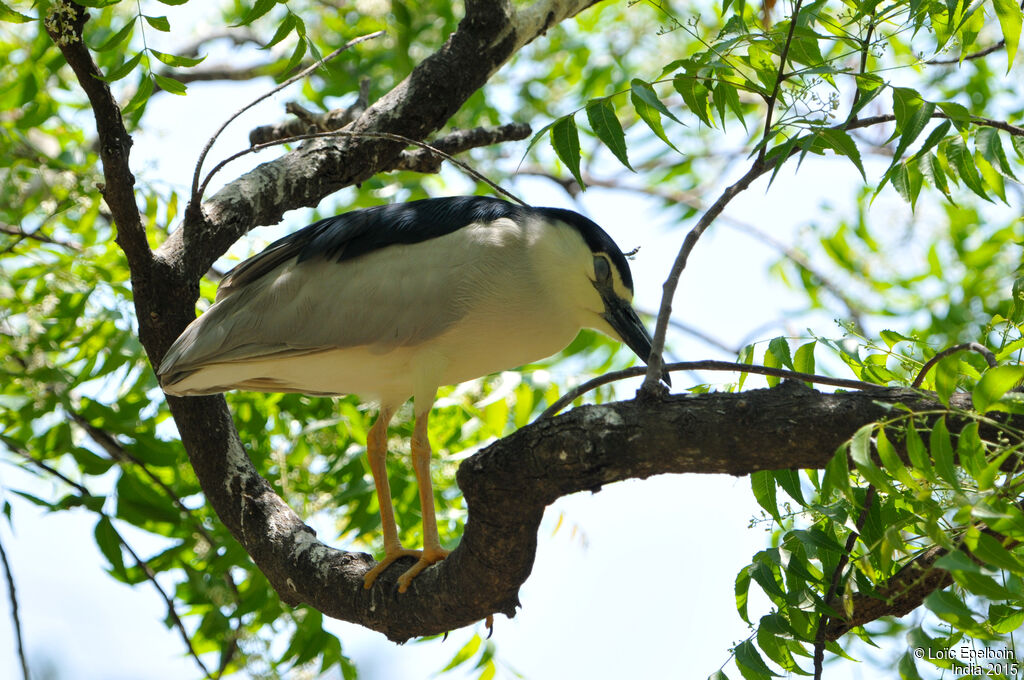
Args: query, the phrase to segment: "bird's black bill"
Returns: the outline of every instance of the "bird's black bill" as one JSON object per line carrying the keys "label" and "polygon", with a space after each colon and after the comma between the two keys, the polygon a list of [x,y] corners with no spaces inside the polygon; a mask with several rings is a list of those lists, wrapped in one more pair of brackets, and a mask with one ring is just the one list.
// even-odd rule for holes
{"label": "bird's black bill", "polygon": [[[652,339],[647,329],[631,305],[618,299],[612,300],[605,299],[605,309],[604,318],[616,332],[627,346],[631,349],[643,360],[648,364],[651,351]],[[663,371],[661,378],[667,385],[671,386],[670,376],[667,371]]]}

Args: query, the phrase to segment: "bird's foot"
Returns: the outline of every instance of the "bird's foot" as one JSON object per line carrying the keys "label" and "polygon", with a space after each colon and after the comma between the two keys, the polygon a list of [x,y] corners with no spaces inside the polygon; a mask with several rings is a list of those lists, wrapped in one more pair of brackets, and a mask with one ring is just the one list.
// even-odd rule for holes
{"label": "bird's foot", "polygon": [[451,552],[441,548],[426,548],[422,551],[415,551],[420,553],[418,562],[400,576],[397,582],[399,587],[398,589],[399,593],[404,593],[413,579],[427,567],[446,558]]}
{"label": "bird's foot", "polygon": [[398,580],[399,592],[404,593],[413,579],[428,566],[442,560],[449,555],[450,551],[439,548],[420,550],[400,548],[387,551],[383,559],[368,572],[364,576],[364,589],[371,589],[378,576],[394,562],[403,557],[409,556],[418,558],[418,562],[401,575]]}

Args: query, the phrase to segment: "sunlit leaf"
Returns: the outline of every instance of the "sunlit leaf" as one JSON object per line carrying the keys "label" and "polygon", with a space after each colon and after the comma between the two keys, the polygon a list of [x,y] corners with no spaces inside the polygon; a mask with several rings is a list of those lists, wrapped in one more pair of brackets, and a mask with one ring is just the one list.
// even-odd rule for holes
{"label": "sunlit leaf", "polygon": [[628,158],[624,132],[609,99],[598,99],[587,102],[586,109],[589,124],[595,133],[623,165],[632,170]]}
{"label": "sunlit leaf", "polygon": [[568,115],[557,120],[550,128],[550,141],[559,159],[563,162],[573,175],[580,187],[585,187],[580,170],[581,157],[579,135],[573,115]]}

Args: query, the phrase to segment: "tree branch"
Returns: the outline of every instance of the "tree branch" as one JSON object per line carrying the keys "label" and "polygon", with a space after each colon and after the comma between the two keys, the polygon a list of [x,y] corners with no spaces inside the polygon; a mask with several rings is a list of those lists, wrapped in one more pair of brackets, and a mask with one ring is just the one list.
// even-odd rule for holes
{"label": "tree branch", "polygon": [[129,156],[132,140],[125,128],[120,110],[106,82],[101,79],[101,75],[83,39],[83,28],[88,16],[84,8],[67,0],[57,0],[49,8],[44,24],[49,35],[60,50],[88,98],[96,121],[99,150],[103,168],[105,183],[100,190],[117,226],[116,241],[125,253],[134,275],[138,275],[148,267],[151,255],[134,194],[135,179],[129,167]]}
{"label": "tree branch", "polygon": [[[531,571],[543,508],[563,495],[583,490],[594,491],[611,482],[666,473],[684,473],[745,475],[760,469],[822,469],[859,427],[888,416],[896,403],[923,414],[922,420],[933,421],[944,408],[939,402],[911,390],[889,389],[826,395],[789,381],[778,388],[731,394],[682,395],[577,408],[567,414],[533,423],[466,460],[458,470],[458,482],[467,503],[468,519],[460,544],[448,558],[420,575],[405,594],[397,594],[395,580],[409,564],[407,559],[385,571],[371,590],[363,590],[363,576],[374,563],[369,555],[336,550],[316,540],[315,535],[259,476],[239,444],[220,456],[198,456],[203,441],[216,440],[222,433],[183,431],[185,446],[212,503],[284,600],[293,605],[305,603],[331,616],[378,631],[395,641],[452,630],[500,612],[512,617],[518,604],[518,590]],[[190,398],[214,417],[224,412],[213,407],[220,397]],[[232,428],[229,416],[208,421],[210,430]],[[969,395],[952,395],[954,407],[969,407]],[[1012,416],[1011,424],[1024,428],[1024,416]],[[949,418],[954,437],[963,424]],[[172,408],[180,408],[180,399],[171,398]]]}
{"label": "tree branch", "polygon": [[310,112],[293,102],[286,104],[285,111],[292,114],[296,117],[280,124],[260,126],[250,131],[249,140],[251,146],[277,141],[303,134],[341,129],[363,114],[369,104],[369,79],[365,78],[360,81],[359,93],[356,102],[344,109],[336,109],[320,114]]}
{"label": "tree branch", "polygon": [[8,587],[8,591],[11,608],[12,623],[15,635],[16,649],[22,672],[23,680],[30,680],[29,669],[25,652],[23,637],[19,613],[19,608],[16,589],[12,571],[2,542],[0,542],[0,562],[3,568]]}
{"label": "tree branch", "polygon": [[[136,566],[140,569],[156,590],[168,608],[168,617],[178,631],[190,655],[195,663],[207,678],[211,677],[210,673],[196,651],[189,635],[183,623],[177,613],[172,597],[165,591],[156,578],[156,574],[145,560],[140,557],[118,533],[118,540],[121,546],[132,558]],[[34,466],[61,481],[77,491],[82,498],[95,498],[94,494],[84,485],[71,479],[45,461],[38,459],[28,451],[9,442],[4,442],[10,449]],[[95,512],[102,517],[108,517],[103,512]]]}
{"label": "tree branch", "polygon": [[[497,127],[482,127],[466,130],[456,130],[430,142],[430,146],[451,155],[467,151],[474,148],[493,145],[509,141],[517,141],[527,138],[532,133],[529,124],[511,123]],[[435,173],[439,171],[444,158],[439,156],[430,149],[418,149],[414,151],[403,151],[392,169],[426,173]]]}

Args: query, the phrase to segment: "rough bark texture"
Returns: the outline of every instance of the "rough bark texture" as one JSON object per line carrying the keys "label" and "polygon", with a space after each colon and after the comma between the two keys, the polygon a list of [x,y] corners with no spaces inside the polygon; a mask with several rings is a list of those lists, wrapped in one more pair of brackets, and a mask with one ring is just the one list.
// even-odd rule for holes
{"label": "rough bark texture", "polygon": [[[786,384],[782,388],[737,394],[679,395],[587,407],[527,427],[465,461],[457,474],[469,511],[464,537],[451,556],[416,579],[407,593],[398,595],[394,581],[407,565],[403,560],[384,573],[371,590],[363,590],[362,577],[373,562],[368,555],[335,550],[317,541],[313,533],[258,474],[241,446],[223,397],[168,398],[184,444],[205,493],[217,514],[289,604],[307,603],[329,615],[374,629],[397,641],[453,629],[498,612],[514,615],[518,590],[533,566],[538,526],[545,506],[560,496],[620,480],[670,472],[745,474],[761,469],[820,468],[856,429],[887,414],[887,406],[900,402],[913,409],[935,408],[937,404],[912,392],[885,389],[870,393],[826,394]],[[81,7],[59,0],[50,9],[60,14],[50,31],[87,93],[95,113],[106,182],[104,193],[129,263],[141,339],[154,365],[193,317],[199,279],[235,240],[256,226],[276,223],[287,209],[316,205],[324,196],[399,164],[402,144],[363,138],[318,140],[252,170],[188,213],[187,219],[155,253],[150,250],[135,202],[128,158],[131,142],[108,88],[101,80],[81,35],[87,15]],[[420,64],[407,79],[352,122],[350,130],[391,133],[421,140],[433,133],[518,49],[566,18],[593,4],[592,0],[541,0],[515,10],[510,2],[467,0],[465,19],[443,47]]]}

